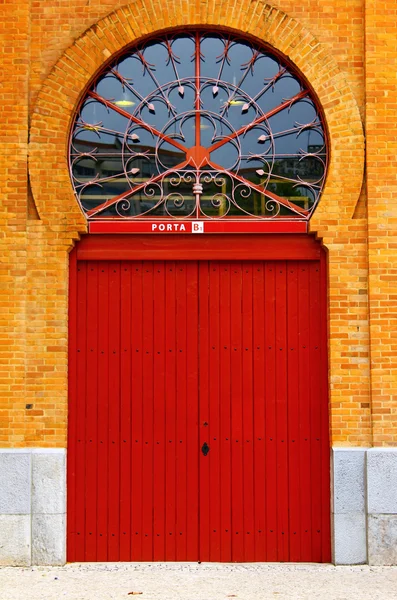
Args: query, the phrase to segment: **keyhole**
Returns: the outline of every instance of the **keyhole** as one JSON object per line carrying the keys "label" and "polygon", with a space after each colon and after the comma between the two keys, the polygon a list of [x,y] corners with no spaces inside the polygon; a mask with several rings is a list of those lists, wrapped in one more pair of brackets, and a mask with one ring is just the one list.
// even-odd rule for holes
{"label": "keyhole", "polygon": [[205,442],[202,447],[201,449],[204,456],[206,456],[208,453],[210,449],[207,443],[208,442]]}

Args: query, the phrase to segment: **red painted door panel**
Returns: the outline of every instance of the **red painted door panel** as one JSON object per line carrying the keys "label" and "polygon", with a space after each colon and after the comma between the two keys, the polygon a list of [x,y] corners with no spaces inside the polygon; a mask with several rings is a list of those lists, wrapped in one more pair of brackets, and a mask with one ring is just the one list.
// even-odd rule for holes
{"label": "red painted door panel", "polygon": [[329,455],[328,427],[325,293],[322,261],[80,261],[71,263],[69,448],[68,453],[68,561],[303,561],[326,562],[330,560]]}

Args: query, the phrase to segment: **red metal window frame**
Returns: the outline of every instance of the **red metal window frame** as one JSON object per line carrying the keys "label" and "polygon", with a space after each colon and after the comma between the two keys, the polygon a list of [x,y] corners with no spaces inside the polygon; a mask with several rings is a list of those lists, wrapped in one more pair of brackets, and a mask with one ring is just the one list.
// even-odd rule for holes
{"label": "red metal window frame", "polygon": [[[200,105],[200,41],[203,34],[214,32],[214,28],[198,29],[189,27],[184,29],[195,38],[195,57],[196,71],[193,79],[197,92],[194,108],[196,126],[195,143],[191,148],[187,148],[168,135],[159,131],[136,115],[131,114],[113,102],[97,93],[95,85],[106,72],[112,73],[121,84],[132,91],[129,81],[123,78],[112,63],[108,63],[100,72],[80,103],[79,110],[87,99],[98,102],[107,108],[127,118],[130,122],[156,134],[159,140],[163,140],[175,147],[186,152],[185,160],[179,164],[118,195],[106,201],[98,207],[84,210],[89,222],[89,232],[94,233],[153,233],[152,224],[159,224],[161,220],[150,214],[151,210],[133,217],[120,214],[116,216],[101,216],[101,211],[108,206],[120,205],[139,190],[157,182],[161,183],[165,175],[175,173],[189,165],[196,168],[196,182],[193,187],[196,204],[196,211],[180,221],[190,228],[192,218],[205,222],[205,233],[237,232],[242,233],[255,232],[259,233],[272,232],[306,232],[309,219],[319,200],[326,176],[328,160],[328,139],[325,120],[321,107],[309,83],[290,61],[276,50],[249,36],[220,27],[215,30],[227,37],[223,60],[227,60],[229,44],[236,38],[244,40],[255,47],[261,48],[274,59],[280,61],[280,72],[274,77],[273,86],[286,71],[301,81],[302,90],[264,114],[257,115],[254,121],[241,127],[232,134],[212,144],[210,148],[201,147],[199,122],[202,109]],[[247,213],[239,217],[215,218],[215,222],[199,210],[202,182],[200,178],[207,172],[201,170],[208,160],[211,152],[257,126],[281,111],[306,98],[313,102],[318,112],[318,116],[324,138],[324,150],[325,154],[324,171],[315,202],[310,209],[303,209],[283,197],[272,192],[268,187],[251,183],[237,173],[232,174],[225,168],[216,164],[212,165],[217,178],[230,175],[240,185],[248,185],[247,189],[259,191],[269,203],[273,203],[278,206],[289,206],[293,211],[293,215],[257,217]],[[129,52],[139,55],[143,69],[149,72],[151,65],[145,59],[141,51],[144,43],[151,40],[158,40],[167,45],[171,60],[175,63],[171,47],[173,33],[177,34],[181,31],[177,29],[164,33],[165,38],[149,36],[132,47]],[[258,50],[253,51],[253,57],[249,64],[245,65],[247,70],[253,69]],[[94,130],[99,126],[81,121],[81,127]],[[176,215],[164,215],[163,219],[180,222]],[[177,89],[184,89],[178,77],[172,84]],[[70,162],[71,174],[73,162],[76,158],[71,150]],[[83,152],[80,157],[90,157],[90,152]],[[302,130],[313,125],[309,123],[301,126]],[[130,171],[134,176],[139,169],[134,168]],[[75,186],[75,192],[82,207],[79,194]],[[303,185],[308,183],[298,177],[296,183],[300,180]],[[128,53],[120,53],[119,58],[126,57]],[[148,104],[148,99],[142,98],[143,105]],[[246,107],[255,101],[249,98]],[[83,186],[97,183],[95,179]],[[73,131],[71,131],[71,144],[73,139]],[[213,88],[218,91],[218,83]],[[309,152],[307,156],[316,156]],[[270,86],[270,81],[264,89]],[[258,169],[258,174],[264,170]],[[73,186],[75,181],[72,174]]]}

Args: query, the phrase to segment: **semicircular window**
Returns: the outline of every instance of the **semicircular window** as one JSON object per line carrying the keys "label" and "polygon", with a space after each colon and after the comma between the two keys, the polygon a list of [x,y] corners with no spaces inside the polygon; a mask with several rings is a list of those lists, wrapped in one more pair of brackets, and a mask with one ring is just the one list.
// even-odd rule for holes
{"label": "semicircular window", "polygon": [[82,208],[89,219],[189,218],[309,219],[319,199],[326,175],[327,153],[324,121],[311,92],[302,77],[268,48],[255,44],[239,36],[213,32],[191,31],[162,35],[134,47],[101,72],[83,99],[74,120],[70,149],[70,170],[75,193]]}

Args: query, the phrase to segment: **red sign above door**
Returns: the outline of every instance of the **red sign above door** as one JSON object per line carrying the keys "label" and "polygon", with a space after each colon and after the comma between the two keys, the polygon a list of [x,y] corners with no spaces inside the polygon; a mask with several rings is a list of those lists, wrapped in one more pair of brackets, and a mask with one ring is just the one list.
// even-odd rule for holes
{"label": "red sign above door", "polygon": [[195,234],[206,233],[210,234],[217,233],[307,233],[307,222],[301,221],[256,221],[228,220],[226,221],[205,219],[205,220],[163,221],[159,220],[131,221],[127,220],[91,221],[89,224],[89,233],[142,233],[165,234],[179,233]]}

